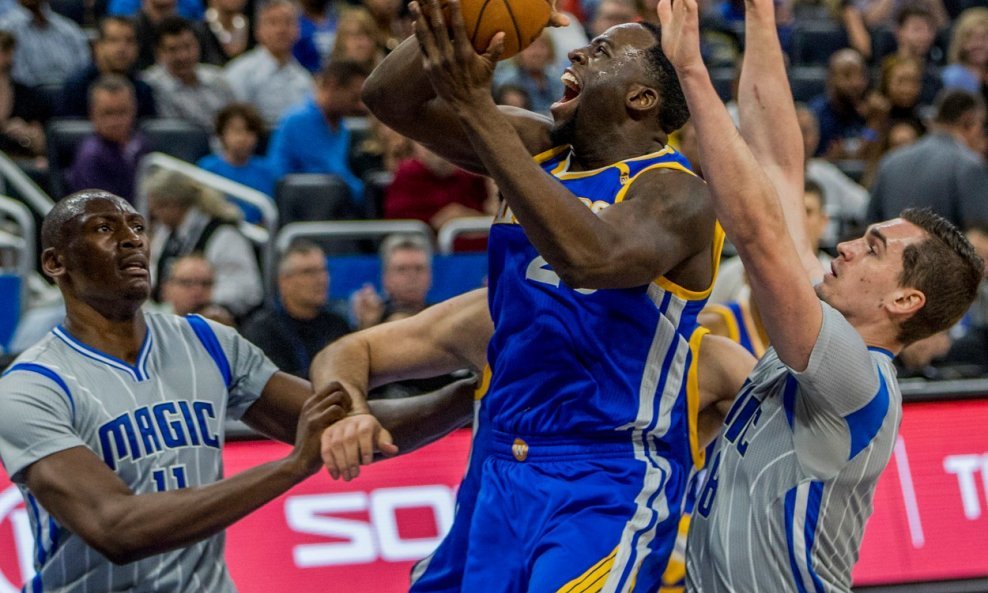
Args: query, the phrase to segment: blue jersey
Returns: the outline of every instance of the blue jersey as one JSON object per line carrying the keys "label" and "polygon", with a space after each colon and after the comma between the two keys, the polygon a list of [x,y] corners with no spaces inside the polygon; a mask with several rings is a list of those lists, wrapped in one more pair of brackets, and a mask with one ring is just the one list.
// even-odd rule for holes
{"label": "blue jersey", "polygon": [[757,358],[764,355],[767,348],[760,336],[749,307],[744,303],[737,301],[730,301],[723,304],[711,304],[707,306],[707,311],[720,317],[727,328],[729,339],[739,344]]}
{"label": "blue jersey", "polygon": [[[690,343],[697,327],[697,315],[705,304],[710,291],[692,292],[661,276],[647,285],[627,289],[587,290],[565,286],[537,251],[504,204],[491,229],[489,244],[489,297],[495,329],[487,354],[494,373],[487,404],[495,429],[521,435],[590,435],[620,431],[644,431],[678,449],[696,441],[686,416],[696,416],[696,397],[687,397],[688,372],[695,352]],[[592,171],[569,172],[571,148],[561,147],[535,157],[542,167],[596,213],[622,200],[641,173],[660,168],[689,172],[687,160],[671,148]],[[718,224],[711,255],[714,267],[718,263],[724,234]]]}

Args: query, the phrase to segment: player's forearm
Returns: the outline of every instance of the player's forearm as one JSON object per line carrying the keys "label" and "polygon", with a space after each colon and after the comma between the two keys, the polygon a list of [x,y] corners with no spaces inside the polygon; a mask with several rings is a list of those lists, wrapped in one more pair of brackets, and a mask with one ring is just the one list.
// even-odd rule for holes
{"label": "player's forearm", "polygon": [[218,533],[235,522],[288,490],[310,474],[289,458],[265,464],[245,471],[232,477],[203,487],[187,488],[160,493],[106,497],[89,516],[96,524],[82,534],[88,542],[115,563],[122,564],[190,545]]}
{"label": "player's forearm", "polygon": [[619,247],[626,237],[622,232],[605,223],[558,181],[545,173],[532,158],[514,129],[495,107],[491,99],[486,105],[476,104],[457,109],[461,122],[477,154],[540,255],[544,257],[566,284],[574,288],[620,288],[644,284],[656,276],[653,269],[644,269],[635,274],[627,274],[627,268],[620,274],[612,256],[621,251]]}
{"label": "player's forearm", "polygon": [[370,402],[371,411],[391,434],[402,453],[407,453],[434,441],[454,430],[463,427],[471,421],[473,413],[473,394],[475,390],[475,383],[471,380],[463,380],[427,394],[402,399],[378,400]]}
{"label": "player's forearm", "polygon": [[335,380],[340,383],[347,389],[352,401],[352,413],[367,413],[367,394],[370,388],[371,360],[370,346],[363,333],[357,333],[341,338],[320,351],[313,360],[310,370],[310,377],[315,392],[319,392]]}

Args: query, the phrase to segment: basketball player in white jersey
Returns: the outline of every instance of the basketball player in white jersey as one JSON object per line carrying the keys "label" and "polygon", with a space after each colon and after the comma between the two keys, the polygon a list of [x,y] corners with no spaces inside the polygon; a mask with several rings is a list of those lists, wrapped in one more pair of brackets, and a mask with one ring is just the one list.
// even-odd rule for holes
{"label": "basketball player in white jersey", "polygon": [[[30,592],[234,591],[223,557],[223,529],[320,469],[319,437],[324,429],[347,412],[350,401],[336,384],[313,396],[309,383],[278,371],[259,350],[230,329],[201,318],[142,313],[141,306],[149,295],[148,246],[144,219],[121,197],[90,189],[65,198],[46,216],[42,230],[43,270],[57,282],[66,302],[66,321],[16,360],[0,380],[0,459],[25,498],[36,543],[35,576],[24,588]],[[261,432],[295,445],[289,456],[222,480],[223,420],[239,418]],[[405,427],[391,418],[415,419],[414,411],[391,405],[377,411],[403,447],[414,448],[415,438],[407,441]]]}
{"label": "basketball player in white jersey", "polygon": [[862,238],[840,244],[829,274],[824,274],[802,231],[802,144],[776,32],[772,0],[746,1],[746,47],[739,92],[740,136],[711,84],[700,54],[697,0],[661,0],[658,9],[664,30],[663,47],[680,77],[698,134],[702,162],[718,216],[743,261],[772,346],[752,371],[726,418],[697,502],[687,544],[687,590],[694,592],[847,592],[877,480],[891,454],[901,415],[901,401],[891,360],[905,345],[949,327],[960,318],[975,295],[983,264],[958,229],[928,211],[904,211],[900,218],[870,226]]}

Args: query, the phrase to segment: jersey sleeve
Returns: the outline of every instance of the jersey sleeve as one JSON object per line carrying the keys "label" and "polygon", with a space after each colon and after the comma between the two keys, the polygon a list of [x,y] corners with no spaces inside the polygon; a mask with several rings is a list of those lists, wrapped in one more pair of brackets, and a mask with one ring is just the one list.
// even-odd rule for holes
{"label": "jersey sleeve", "polygon": [[278,369],[264,354],[259,348],[248,341],[233,329],[210,320],[203,319],[213,333],[229,364],[227,415],[231,420],[239,420],[244,413],[260,396],[266,384]]}
{"label": "jersey sleeve", "polygon": [[806,369],[802,372],[792,372],[799,390],[788,390],[784,396],[787,412],[794,416],[794,436],[797,453],[804,469],[818,478],[827,478],[835,474],[869,445],[883,426],[890,407],[890,382],[895,380],[886,376],[858,333],[840,313],[825,303],[821,303],[823,308],[823,324]]}
{"label": "jersey sleeve", "polygon": [[0,459],[14,482],[23,483],[22,471],[32,464],[46,457],[64,450],[80,446],[86,446],[75,429],[75,404],[70,391],[54,371],[39,365],[15,365],[0,380]]}

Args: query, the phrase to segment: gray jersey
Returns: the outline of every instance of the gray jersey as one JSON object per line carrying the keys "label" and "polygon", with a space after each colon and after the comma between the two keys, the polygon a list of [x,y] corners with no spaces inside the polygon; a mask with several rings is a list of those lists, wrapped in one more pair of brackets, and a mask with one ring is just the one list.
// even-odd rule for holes
{"label": "gray jersey", "polygon": [[38,573],[25,591],[96,593],[135,592],[235,591],[224,562],[224,539],[222,533],[187,547],[121,566],[115,565],[52,517],[25,486],[22,471],[37,460],[79,445],[91,449],[137,494],[210,484],[221,478],[225,418],[238,419],[257,398],[276,369],[261,352],[233,330],[193,315],[187,318],[146,313],[148,331],[135,366],[92,349],[58,327],[16,360],[0,381],[0,459],[23,494],[35,539],[35,566]]}
{"label": "gray jersey", "polygon": [[867,347],[855,329],[833,308],[823,303],[823,324],[806,369],[800,374],[786,367],[771,348],[755,367],[727,415],[697,500],[687,543],[687,590],[696,593],[742,592],[747,593],[830,593],[850,591],[850,578],[867,518],[871,515],[874,486],[891,457],[901,417],[901,399],[890,352]]}

